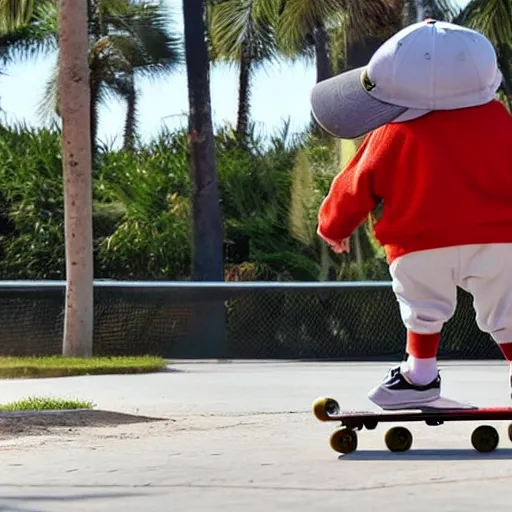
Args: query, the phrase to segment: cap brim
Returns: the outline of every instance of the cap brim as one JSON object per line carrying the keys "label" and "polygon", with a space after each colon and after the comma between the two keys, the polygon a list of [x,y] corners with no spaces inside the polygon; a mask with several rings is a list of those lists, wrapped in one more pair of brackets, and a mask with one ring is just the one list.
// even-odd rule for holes
{"label": "cap brim", "polygon": [[405,107],[382,102],[369,94],[364,88],[361,82],[361,75],[365,67],[354,69],[318,83],[313,89],[311,95],[312,112],[315,119],[324,130],[336,137],[346,139],[352,139],[360,137],[384,125],[393,121],[409,110]]}

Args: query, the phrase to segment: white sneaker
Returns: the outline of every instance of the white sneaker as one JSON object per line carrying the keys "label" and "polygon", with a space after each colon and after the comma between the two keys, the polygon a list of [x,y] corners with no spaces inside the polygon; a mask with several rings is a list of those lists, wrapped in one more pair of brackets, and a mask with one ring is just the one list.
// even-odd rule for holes
{"label": "white sneaker", "polygon": [[406,378],[406,373],[402,371],[401,365],[390,369],[383,381],[369,392],[368,398],[377,405],[385,410],[409,409],[428,404],[440,398],[440,391],[441,379],[439,373],[435,379],[430,383],[422,386],[416,385]]}

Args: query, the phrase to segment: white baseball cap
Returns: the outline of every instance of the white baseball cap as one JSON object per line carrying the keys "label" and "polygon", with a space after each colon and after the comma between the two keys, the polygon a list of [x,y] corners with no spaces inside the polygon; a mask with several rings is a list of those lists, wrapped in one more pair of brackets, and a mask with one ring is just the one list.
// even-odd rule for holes
{"label": "white baseball cap", "polygon": [[313,115],[322,128],[334,136],[347,139],[357,138],[387,123],[408,121],[422,116],[434,110],[449,110],[483,105],[494,99],[502,80],[502,75],[498,68],[495,50],[487,38],[474,30],[446,22],[426,20],[402,29],[379,47],[370,60],[367,66],[351,70],[319,83],[313,88],[311,99]]}

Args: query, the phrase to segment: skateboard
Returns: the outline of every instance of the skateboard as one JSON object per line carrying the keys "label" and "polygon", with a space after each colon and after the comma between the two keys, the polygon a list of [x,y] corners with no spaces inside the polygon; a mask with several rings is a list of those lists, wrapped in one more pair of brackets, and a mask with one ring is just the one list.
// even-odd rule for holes
{"label": "skateboard", "polygon": [[[340,422],[342,426],[333,431],[330,437],[330,446],[334,451],[344,454],[349,454],[355,451],[358,445],[358,431],[365,429],[374,430],[379,423],[424,422],[429,426],[438,426],[450,421],[491,421],[512,420],[512,407],[489,407],[481,408],[462,404],[448,408],[444,407],[422,406],[421,408],[395,411],[374,412],[368,411],[342,410],[339,404],[335,399],[322,397],[313,402],[313,412],[316,418],[323,422]],[[487,425],[480,425],[472,432],[471,443],[475,450],[485,453],[494,451],[499,443],[499,433],[494,427]],[[385,433],[385,443],[390,452],[406,452],[411,448],[413,441],[412,432],[403,426],[394,426]],[[512,423],[507,430],[509,438],[512,442]]]}

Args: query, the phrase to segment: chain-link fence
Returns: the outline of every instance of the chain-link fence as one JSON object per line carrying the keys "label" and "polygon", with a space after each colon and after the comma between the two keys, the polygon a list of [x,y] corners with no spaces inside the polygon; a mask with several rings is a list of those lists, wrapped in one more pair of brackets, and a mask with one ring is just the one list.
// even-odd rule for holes
{"label": "chain-link fence", "polygon": [[[106,281],[95,284],[95,307],[94,352],[98,355],[129,355],[152,354],[171,358],[175,357],[204,358],[213,357],[270,359],[274,358],[347,360],[394,359],[403,356],[405,345],[405,330],[402,325],[397,302],[388,283],[126,283]],[[64,283],[9,283],[0,285],[0,355],[34,355],[59,354],[61,350],[64,308]],[[501,353],[490,337],[480,331],[476,325],[471,297],[460,290],[456,314],[444,327],[439,357],[463,359],[501,358]]]}

